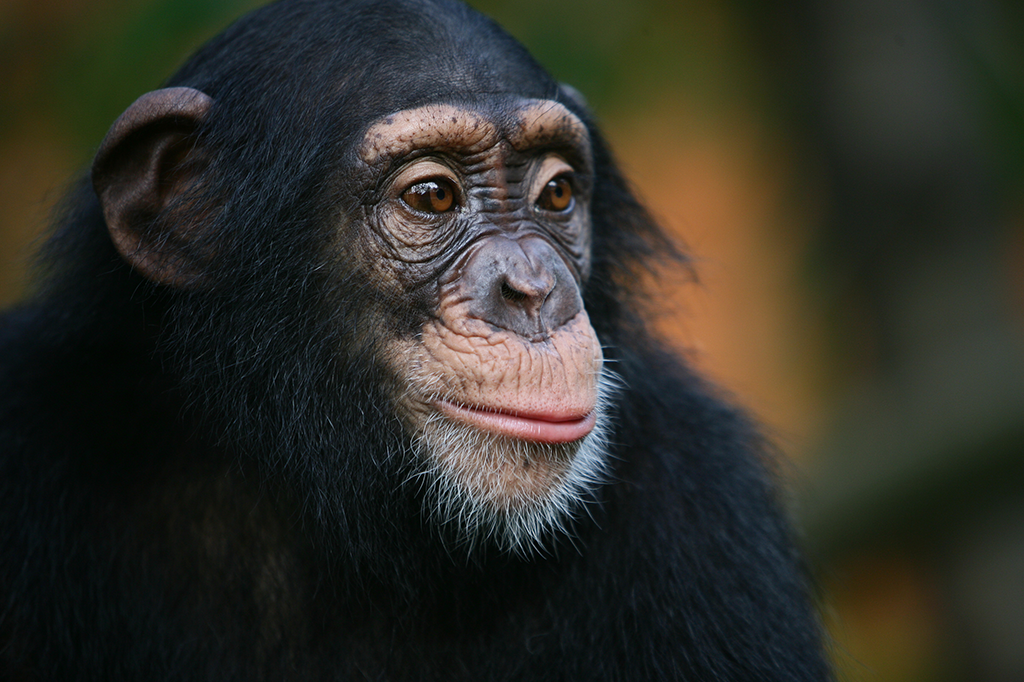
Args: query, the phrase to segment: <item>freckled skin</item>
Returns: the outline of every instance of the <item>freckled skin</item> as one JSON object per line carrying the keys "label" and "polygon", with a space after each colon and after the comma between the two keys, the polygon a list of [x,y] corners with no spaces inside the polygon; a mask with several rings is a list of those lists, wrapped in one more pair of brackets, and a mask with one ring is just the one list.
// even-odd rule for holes
{"label": "freckled skin", "polygon": [[514,148],[520,149],[528,145],[541,143],[560,138],[568,138],[581,147],[589,147],[589,136],[585,128],[578,119],[560,104],[544,101],[532,101],[521,108],[518,113],[518,127],[510,134],[510,141]]}
{"label": "freckled skin", "polygon": [[495,126],[472,111],[448,105],[429,105],[419,108],[396,113],[371,126],[367,132],[360,153],[360,158],[371,166],[385,159],[401,157],[415,150],[430,148],[456,147],[469,154],[482,151],[493,144],[498,134]]}

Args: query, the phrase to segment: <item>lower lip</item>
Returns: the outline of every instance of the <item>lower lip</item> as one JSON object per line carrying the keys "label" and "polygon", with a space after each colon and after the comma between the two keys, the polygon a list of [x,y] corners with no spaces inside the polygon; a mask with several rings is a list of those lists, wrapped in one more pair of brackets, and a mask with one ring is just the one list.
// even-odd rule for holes
{"label": "lower lip", "polygon": [[576,441],[588,435],[595,427],[596,417],[593,411],[584,416],[566,419],[531,416],[519,416],[501,412],[496,412],[461,406],[440,400],[439,405],[443,412],[454,418],[487,431],[522,440],[546,443],[563,443]]}

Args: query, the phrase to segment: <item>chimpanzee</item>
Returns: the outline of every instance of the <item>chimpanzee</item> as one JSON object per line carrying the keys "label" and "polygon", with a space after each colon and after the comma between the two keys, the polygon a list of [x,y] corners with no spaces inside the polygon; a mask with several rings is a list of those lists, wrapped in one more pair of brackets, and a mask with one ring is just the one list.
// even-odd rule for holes
{"label": "chimpanzee", "polygon": [[757,431],[647,330],[642,289],[652,263],[673,248],[629,191],[579,94],[557,83],[500,27],[454,0],[282,0],[240,19],[191,58],[164,87],[142,96],[118,118],[98,149],[90,174],[71,192],[39,257],[36,286],[27,301],[4,316],[0,336],[0,672],[14,680],[828,680],[818,625]]}

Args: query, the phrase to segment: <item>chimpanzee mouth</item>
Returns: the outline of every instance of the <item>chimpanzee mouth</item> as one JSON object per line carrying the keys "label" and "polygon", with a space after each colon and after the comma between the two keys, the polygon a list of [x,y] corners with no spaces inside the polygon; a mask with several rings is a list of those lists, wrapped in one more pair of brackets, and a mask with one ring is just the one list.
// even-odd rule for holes
{"label": "chimpanzee mouth", "polygon": [[486,431],[521,440],[545,443],[566,443],[576,441],[585,437],[593,430],[596,423],[596,411],[592,410],[582,415],[575,413],[541,413],[525,414],[472,406],[465,406],[439,399],[436,404],[441,411],[451,418],[464,422]]}
{"label": "chimpanzee mouth", "polygon": [[432,407],[414,447],[420,456],[421,468],[409,479],[423,485],[425,510],[440,526],[454,529],[456,541],[470,547],[488,537],[504,550],[527,556],[543,547],[552,536],[571,532],[571,522],[587,504],[597,501],[598,491],[610,478],[609,440],[612,428],[615,398],[622,384],[616,375],[605,367],[598,376],[596,401],[592,409],[533,409],[513,412],[506,404],[499,408],[463,404],[436,394],[422,405]]}

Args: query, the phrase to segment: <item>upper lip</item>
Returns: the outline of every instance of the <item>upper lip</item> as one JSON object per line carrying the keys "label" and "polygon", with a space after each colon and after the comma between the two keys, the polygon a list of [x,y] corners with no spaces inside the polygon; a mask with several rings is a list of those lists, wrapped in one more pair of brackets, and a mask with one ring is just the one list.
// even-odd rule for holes
{"label": "upper lip", "polygon": [[552,423],[562,423],[579,421],[585,419],[590,415],[591,411],[568,411],[563,413],[547,412],[535,412],[462,403],[454,400],[441,399],[440,402],[465,410],[510,417],[514,418]]}
{"label": "upper lip", "polygon": [[562,443],[580,440],[591,432],[596,422],[595,411],[527,411],[466,405],[446,400],[438,400],[438,408],[448,412],[450,417],[466,422],[474,427],[516,439],[548,443]]}

